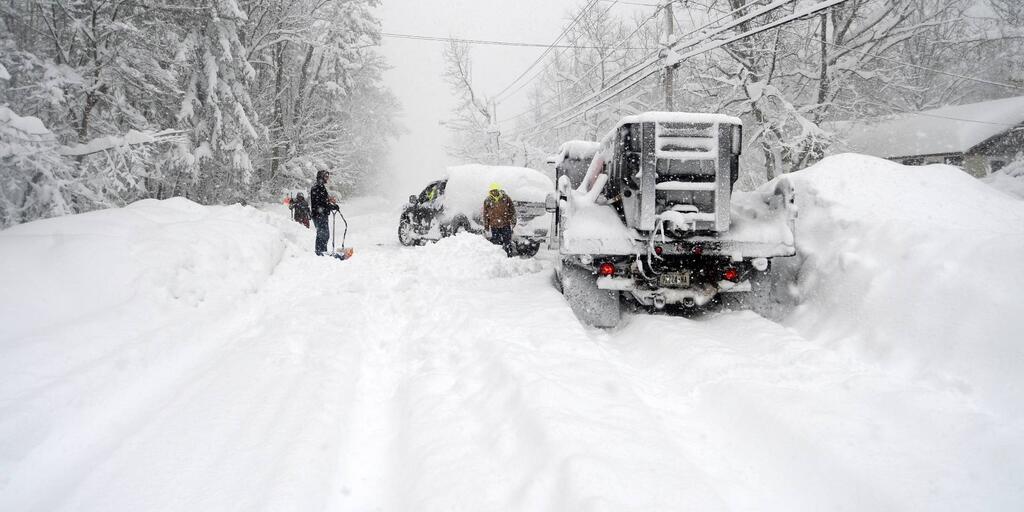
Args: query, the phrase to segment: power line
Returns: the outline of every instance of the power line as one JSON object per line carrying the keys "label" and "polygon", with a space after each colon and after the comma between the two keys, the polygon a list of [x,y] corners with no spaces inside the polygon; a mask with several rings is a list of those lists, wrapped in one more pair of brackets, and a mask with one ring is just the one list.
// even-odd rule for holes
{"label": "power line", "polygon": [[[679,37],[673,44],[677,44],[683,40],[721,21],[729,16],[767,0],[757,0],[726,13],[722,16],[690,31],[686,34]],[[732,22],[728,26],[715,29],[708,37],[718,34],[743,22],[770,12],[793,0],[777,1],[776,4],[768,6],[763,12],[750,14]],[[579,84],[607,59],[607,57],[593,66],[567,87],[571,88]],[[635,29],[624,41],[629,39],[645,25],[655,18],[665,4],[657,4],[658,9]],[[510,121],[528,114],[531,110],[527,110],[508,118],[504,121]],[[612,76],[612,80],[618,78],[621,74],[637,70],[633,68],[628,68]],[[657,54],[659,49],[647,55],[643,60],[648,62],[645,66],[650,65],[650,59]],[[549,104],[557,98],[552,97],[533,108],[535,108]],[[563,109],[557,116],[569,109]],[[588,99],[595,97],[595,95],[591,95]],[[622,82],[616,82],[613,86]],[[581,105],[581,101],[575,105]],[[610,86],[602,89],[607,90]]]}
{"label": "power line", "polygon": [[[950,120],[982,124],[1002,126],[1014,127],[1019,125],[1015,123],[1005,123],[963,118],[936,114],[925,112],[910,111],[893,107],[887,107],[889,108],[893,108],[898,112],[905,114],[943,119]],[[865,120],[866,123],[874,120]],[[886,107],[885,105],[877,105],[882,107]],[[880,121],[886,121],[883,117]]]}
{"label": "power line", "polygon": [[551,51],[552,47],[558,43],[579,21],[584,15],[598,3],[598,0],[590,0],[590,1],[551,44],[544,52],[519,75],[503,89],[492,98],[496,100],[509,89],[517,83],[531,70]]}
{"label": "power line", "polygon": [[[1016,85],[993,81],[973,76],[960,74],[901,61],[897,59],[838,43],[813,38],[785,28],[780,28],[780,30],[808,40],[817,43],[822,43],[835,48],[842,48],[847,50],[905,66],[917,69],[975,82],[1018,90],[1024,90],[1024,88]],[[713,5],[693,3],[702,7],[720,12],[725,12]],[[732,13],[727,13],[723,16],[727,16]]]}
{"label": "power line", "polygon": [[[691,51],[679,56],[679,61],[716,49],[720,47],[752,36],[757,34],[810,15],[842,3],[848,0],[827,0],[810,7],[738,35],[728,39],[720,40]],[[647,73],[580,112],[562,121],[556,128],[564,126],[566,122],[572,120],[586,112],[604,103],[657,72],[659,68]],[[674,65],[678,66],[678,62]]]}
{"label": "power line", "polygon": [[[621,47],[643,28],[648,23],[656,17],[664,6],[657,6],[658,8],[615,46],[609,49],[613,52],[616,50],[635,50],[639,49],[652,50],[651,48],[641,48]],[[592,73],[602,64],[612,57],[614,53],[610,53],[602,58],[576,79],[573,83],[568,86],[570,88],[578,85],[581,81]],[[529,109],[503,120],[502,122],[508,122],[531,113],[531,109]],[[553,96],[533,107],[534,108],[541,107],[554,101],[558,98]],[[546,69],[554,62],[550,60],[544,69]],[[539,73],[533,77],[534,79],[541,74]],[[612,76],[612,79],[616,78],[617,74]],[[513,94],[523,87],[519,87]]]}
{"label": "power line", "polygon": [[628,5],[638,6],[653,7],[658,7],[662,5],[660,4],[644,3],[640,2],[626,1],[620,1],[616,2],[615,0],[599,0],[605,2],[609,2]]}
{"label": "power line", "polygon": [[[627,71],[623,77],[611,84],[582,99],[571,106],[527,128],[514,131],[513,134],[520,134],[526,131],[531,131],[585,104],[643,71],[660,60],[656,52],[649,55],[645,61]],[[702,36],[702,40],[729,30],[742,23],[769,13],[796,0],[776,0],[775,2],[758,11],[743,16]],[[562,121],[559,126],[563,126],[565,121],[572,120],[617,95],[658,71],[660,67],[636,80],[611,95]],[[674,50],[676,46],[683,44],[681,49],[696,46],[700,41],[686,39],[726,16],[692,31],[666,46],[667,50]],[[727,39],[714,46],[693,54],[702,53],[739,39],[757,33],[752,30],[731,39]],[[816,5],[811,8],[819,10],[847,1],[845,0],[829,0]],[[791,15],[780,20],[789,20],[796,19]],[[768,28],[774,27],[781,23],[773,22]],[[732,12],[737,12],[748,7],[746,5]],[[800,17],[806,16],[807,12],[801,11]],[[767,30],[767,28],[758,28],[757,31]],[[692,55],[688,54],[679,58],[685,58]]]}
{"label": "power line", "polygon": [[901,61],[897,59],[845,45],[813,38],[787,29],[779,29],[781,30],[817,43],[823,42],[827,45],[840,48],[859,53],[882,60],[917,69],[975,82],[1018,90],[1024,90],[1024,88],[1012,84],[1002,83],[972,76],[955,73]]}
{"label": "power line", "polygon": [[[513,91],[506,94],[504,98],[496,99],[495,104],[501,104],[521,90],[546,72],[551,66],[555,59],[549,58],[548,61],[541,70],[521,83]],[[589,48],[579,47],[581,49],[613,50],[627,41],[629,37],[612,47],[597,47]],[[604,1],[610,1],[611,5],[601,13],[603,15],[608,13],[614,6],[618,4],[618,0],[601,0]],[[577,35],[572,41],[573,45],[580,40],[581,35]],[[566,52],[564,48],[554,57],[556,58]],[[640,48],[624,48],[627,49],[642,49]],[[651,48],[642,48],[648,50]]]}
{"label": "power line", "polygon": [[[379,35],[385,37],[399,39],[420,40],[442,42],[451,42],[482,45],[490,45],[520,47],[549,47],[565,49],[591,49],[598,50],[611,49],[615,47],[591,46],[567,45],[552,45],[545,43],[520,42],[492,40],[471,39],[451,37],[433,36],[410,34],[388,33],[383,32]],[[652,48],[644,47],[628,48],[635,50],[649,50]]]}

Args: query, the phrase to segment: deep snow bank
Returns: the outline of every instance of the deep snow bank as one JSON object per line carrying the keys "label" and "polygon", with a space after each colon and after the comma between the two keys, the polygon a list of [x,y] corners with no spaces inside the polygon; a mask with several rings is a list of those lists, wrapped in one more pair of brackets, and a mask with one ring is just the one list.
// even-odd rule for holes
{"label": "deep snow bank", "polygon": [[110,313],[125,305],[135,314],[147,314],[152,310],[180,306],[195,306],[214,300],[227,300],[257,289],[278,263],[284,251],[286,238],[280,228],[286,219],[247,207],[235,206],[204,207],[181,197],[162,201],[146,200],[124,207],[38,221],[0,231],[0,249],[4,262],[0,269],[0,288],[7,291],[0,300],[5,321],[0,322],[0,343],[81,318]]}
{"label": "deep snow bank", "polygon": [[793,290],[800,304],[786,321],[808,336],[833,343],[900,370],[973,395],[987,407],[1017,416],[1024,414],[1024,374],[1020,370],[1024,357],[1024,218],[1024,203],[994,190],[952,166],[908,167],[872,157],[847,154],[827,158],[812,168],[785,176],[795,187],[800,210],[796,228],[798,279]]}

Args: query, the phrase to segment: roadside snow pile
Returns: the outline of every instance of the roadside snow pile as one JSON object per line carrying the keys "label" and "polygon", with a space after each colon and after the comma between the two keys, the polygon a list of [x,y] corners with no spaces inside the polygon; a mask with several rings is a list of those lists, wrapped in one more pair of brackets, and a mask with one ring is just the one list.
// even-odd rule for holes
{"label": "roadside snow pile", "polygon": [[1016,416],[1024,415],[1024,374],[1019,370],[1024,359],[1024,315],[1020,295],[1024,285],[1024,204],[996,191],[952,166],[907,167],[878,158],[846,154],[828,158],[811,168],[786,176],[796,189],[799,212],[796,234],[800,270],[796,290],[800,304],[786,321],[809,337],[828,341],[913,376],[972,395],[986,407]]}
{"label": "roadside snow pile", "polygon": [[1022,199],[1024,199],[1024,159],[1019,158],[1001,169],[980,180],[997,189]]}
{"label": "roadside snow pile", "polygon": [[794,212],[787,208],[792,192],[787,182],[779,182],[775,188],[765,187],[753,192],[735,191],[732,196],[731,213],[731,225],[725,236],[728,240],[772,244],[786,247],[790,252],[794,244],[794,238],[792,230]]}
{"label": "roadside snow pile", "polygon": [[196,306],[208,301],[227,300],[257,290],[282,257],[285,245],[281,231],[270,224],[280,217],[241,206],[204,207],[180,197],[161,201],[144,200],[125,207],[37,221],[0,231],[0,254],[4,254],[4,265],[0,266],[0,286],[7,292],[1,300],[5,318],[19,320],[0,322],[0,340],[8,341],[78,319],[130,309],[135,314],[149,314],[153,310],[176,306]]}
{"label": "roadside snow pile", "polygon": [[487,195],[491,184],[497,182],[513,201],[544,202],[547,194],[554,191],[554,184],[552,180],[539,171],[525,167],[493,166],[470,164],[447,168],[448,181],[445,189],[446,205],[452,211],[474,212],[481,210],[483,202]]}

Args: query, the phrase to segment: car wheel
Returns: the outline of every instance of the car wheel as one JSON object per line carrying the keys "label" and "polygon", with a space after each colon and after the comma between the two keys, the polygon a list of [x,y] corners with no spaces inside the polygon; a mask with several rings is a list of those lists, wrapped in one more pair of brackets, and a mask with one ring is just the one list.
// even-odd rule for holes
{"label": "car wheel", "polygon": [[463,216],[459,216],[451,223],[450,232],[450,236],[454,236],[460,233],[465,232],[469,230],[469,226],[468,221],[467,222]]}
{"label": "car wheel", "polygon": [[517,245],[517,250],[520,256],[529,258],[535,256],[539,250],[540,245],[539,242],[525,242]]}
{"label": "car wheel", "polygon": [[413,233],[413,228],[410,222],[407,218],[403,217],[400,221],[398,228],[398,238],[400,243],[404,246],[411,246],[417,243]]}

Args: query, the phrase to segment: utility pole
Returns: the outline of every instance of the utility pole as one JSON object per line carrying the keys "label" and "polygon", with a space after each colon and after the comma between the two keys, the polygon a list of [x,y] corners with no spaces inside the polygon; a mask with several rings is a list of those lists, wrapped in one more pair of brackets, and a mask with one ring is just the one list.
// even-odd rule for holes
{"label": "utility pole", "polygon": [[675,111],[673,95],[675,70],[674,63],[669,63],[668,60],[669,55],[668,46],[672,41],[672,37],[674,33],[674,18],[672,5],[674,0],[666,0],[663,6],[664,16],[664,35],[665,45],[664,58],[667,64],[664,69],[663,83],[664,89],[664,107],[665,111]]}
{"label": "utility pole", "polygon": [[500,130],[498,125],[497,110],[497,104],[493,99],[489,101],[490,105],[490,117],[491,125],[490,129],[493,131],[495,139],[495,159],[500,162]]}

